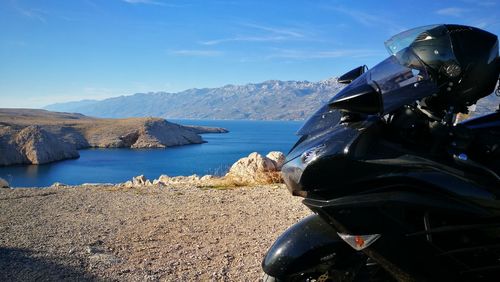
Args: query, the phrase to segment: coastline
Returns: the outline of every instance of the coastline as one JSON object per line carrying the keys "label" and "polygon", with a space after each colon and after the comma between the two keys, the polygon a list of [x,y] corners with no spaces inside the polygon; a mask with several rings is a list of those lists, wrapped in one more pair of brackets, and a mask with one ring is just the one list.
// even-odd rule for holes
{"label": "coastline", "polygon": [[107,119],[90,117],[74,113],[52,112],[43,110],[27,109],[0,109],[0,166],[8,166],[18,164],[43,164],[68,159],[74,159],[80,156],[78,150],[88,148],[162,148],[193,144],[199,144],[205,142],[199,134],[208,133],[227,133],[227,129],[202,126],[185,126],[169,122],[164,119],[150,117],[140,118]]}

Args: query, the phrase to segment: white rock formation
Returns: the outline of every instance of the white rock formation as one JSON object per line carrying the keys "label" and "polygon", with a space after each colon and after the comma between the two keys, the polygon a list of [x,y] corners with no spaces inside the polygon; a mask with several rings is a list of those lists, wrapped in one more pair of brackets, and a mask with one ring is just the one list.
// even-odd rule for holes
{"label": "white rock formation", "polygon": [[141,186],[145,185],[147,180],[145,176],[144,175],[140,175],[132,178],[132,182],[133,186]]}
{"label": "white rock formation", "polygon": [[274,161],[255,152],[246,157],[242,158],[232,165],[229,171],[225,177],[231,180],[235,183],[248,184],[253,184],[268,183],[279,182],[281,179],[275,161]]}

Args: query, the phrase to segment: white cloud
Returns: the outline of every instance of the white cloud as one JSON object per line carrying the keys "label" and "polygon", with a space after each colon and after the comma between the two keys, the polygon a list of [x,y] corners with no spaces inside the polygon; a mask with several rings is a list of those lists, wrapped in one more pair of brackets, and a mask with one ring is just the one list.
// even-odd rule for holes
{"label": "white cloud", "polygon": [[446,8],[440,9],[435,12],[436,14],[444,16],[461,17],[467,10],[462,8],[454,7],[448,7]]}
{"label": "white cloud", "polygon": [[382,52],[374,50],[366,49],[343,49],[320,51],[307,51],[303,50],[283,49],[277,49],[276,52],[266,57],[269,59],[277,58],[294,59],[299,60],[320,59],[339,58],[341,57],[358,58],[377,56],[380,56],[386,54]]}
{"label": "white cloud", "polygon": [[163,3],[151,0],[121,0],[124,2],[131,4],[151,4],[156,5],[161,4]]}
{"label": "white cloud", "polygon": [[169,51],[169,54],[180,56],[184,56],[203,57],[213,57],[222,55],[223,53],[219,51],[213,50],[197,50],[189,49],[186,49],[182,50],[173,50]]}
{"label": "white cloud", "polygon": [[46,14],[44,11],[37,9],[26,9],[18,7],[16,7],[19,13],[24,16],[31,19],[41,21],[39,22],[46,23]]}
{"label": "white cloud", "polygon": [[121,0],[126,3],[135,5],[137,4],[152,5],[170,7],[182,7],[185,5],[180,5],[153,0]]}
{"label": "white cloud", "polygon": [[342,6],[336,7],[329,6],[325,8],[341,13],[350,17],[354,20],[363,25],[370,27],[381,25],[391,28],[391,30],[402,30],[406,29],[395,22],[391,20],[384,16],[373,13],[367,13],[357,10],[349,8],[341,7]]}
{"label": "white cloud", "polygon": [[223,43],[232,42],[264,42],[281,41],[289,39],[288,37],[280,36],[261,36],[263,37],[255,36],[238,36],[238,37],[219,39],[211,40],[200,42],[201,44],[206,45],[215,45]]}
{"label": "white cloud", "polygon": [[497,5],[498,4],[494,1],[482,0],[461,0],[461,2],[472,5],[475,5],[485,7],[492,7]]}
{"label": "white cloud", "polygon": [[252,28],[270,32],[274,34],[278,34],[290,37],[295,37],[297,38],[304,37],[303,33],[295,29],[291,28],[280,28],[255,24],[252,24],[248,23],[242,25]]}
{"label": "white cloud", "polygon": [[[215,45],[223,43],[232,42],[270,42],[292,40],[297,40],[305,37],[304,32],[298,30],[293,28],[274,27],[256,24],[246,23],[241,25],[246,27],[251,28],[252,35],[237,35],[232,37],[219,39],[209,40],[200,42],[200,44],[207,45]],[[261,34],[255,34],[258,30]],[[265,31],[265,35],[261,33]]]}

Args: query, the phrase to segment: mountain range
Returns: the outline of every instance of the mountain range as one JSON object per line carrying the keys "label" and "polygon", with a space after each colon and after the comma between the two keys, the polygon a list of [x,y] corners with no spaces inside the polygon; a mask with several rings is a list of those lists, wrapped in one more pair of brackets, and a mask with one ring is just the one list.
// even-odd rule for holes
{"label": "mountain range", "polygon": [[[53,111],[80,113],[88,116],[108,118],[141,117],[159,117],[171,119],[237,119],[260,120],[304,120],[345,86],[337,82],[337,78],[332,78],[316,82],[302,81],[289,81],[271,80],[260,83],[254,83],[243,85],[228,85],[216,88],[191,89],[176,93],[159,92],[139,93],[128,96],[122,96],[100,100],[87,100],[47,105],[45,109]],[[498,106],[498,98],[493,94],[479,101],[474,116],[495,110]]]}
{"label": "mountain range", "polygon": [[176,93],[157,92],[139,93],[133,95],[116,97],[103,100],[88,100],[48,105],[44,109],[56,111],[81,113],[90,116],[112,118],[153,116],[166,118],[191,119],[239,119],[262,120],[301,120],[306,118],[338,92],[344,85],[338,83],[336,77],[316,82],[302,81],[287,81],[271,80],[260,83],[255,83],[243,85],[228,85],[218,88],[191,89]]}

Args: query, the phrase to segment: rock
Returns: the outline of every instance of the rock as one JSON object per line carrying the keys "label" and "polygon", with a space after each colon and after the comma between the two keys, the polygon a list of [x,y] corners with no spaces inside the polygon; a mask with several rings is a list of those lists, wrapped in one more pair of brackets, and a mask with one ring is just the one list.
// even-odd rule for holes
{"label": "rock", "polygon": [[278,151],[272,151],[265,156],[273,161],[274,161],[275,165],[277,170],[281,170],[281,168],[283,165],[285,161],[285,156],[282,152]]}
{"label": "rock", "polygon": [[135,186],[141,186],[145,185],[147,180],[145,176],[143,175],[138,175],[140,176],[133,177],[132,180],[132,184]]}
{"label": "rock", "polygon": [[160,175],[159,179],[158,179],[157,183],[163,185],[167,185],[169,183],[170,179],[171,178],[167,175]]}
{"label": "rock", "polygon": [[197,184],[201,181],[200,180],[199,176],[195,175],[190,175],[192,176],[178,176],[170,178],[168,183],[171,184]]}
{"label": "rock", "polygon": [[10,187],[8,182],[2,178],[0,178],[0,188],[8,188]]}
{"label": "rock", "polygon": [[216,178],[217,177],[215,177],[212,175],[205,175],[201,177],[200,180],[201,182],[205,182],[210,181]]}
{"label": "rock", "polygon": [[67,187],[68,185],[58,182],[56,182],[52,184],[51,187]]}
{"label": "rock", "polygon": [[150,180],[146,180],[145,182],[145,186],[152,186],[153,185],[151,181]]}
{"label": "rock", "polygon": [[87,254],[93,255],[95,254],[102,253],[104,251],[102,247],[101,246],[89,245],[90,246],[86,246],[85,251],[86,249]]}
{"label": "rock", "polygon": [[130,187],[129,188],[134,186],[133,182],[129,180],[130,181],[126,181],[123,185],[126,187]]}
{"label": "rock", "polygon": [[108,267],[117,264],[121,262],[121,260],[115,256],[110,254],[100,253],[89,256],[89,261],[92,266],[101,265]]}
{"label": "rock", "polygon": [[255,152],[246,157],[242,158],[232,165],[229,171],[224,178],[231,180],[236,184],[259,184],[280,182],[281,178],[274,161]]}
{"label": "rock", "polygon": [[198,126],[188,125],[184,125],[184,127],[198,134],[217,133],[226,133],[230,132],[228,130],[224,128],[214,127]]}

